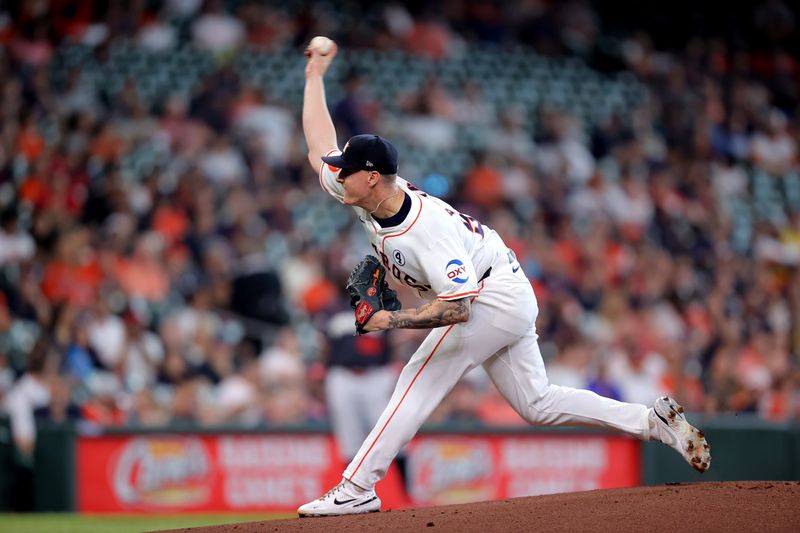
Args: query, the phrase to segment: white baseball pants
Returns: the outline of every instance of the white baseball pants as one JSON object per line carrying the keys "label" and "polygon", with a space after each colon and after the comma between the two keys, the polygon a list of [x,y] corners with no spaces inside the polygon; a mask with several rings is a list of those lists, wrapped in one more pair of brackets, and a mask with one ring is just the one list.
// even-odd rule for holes
{"label": "white baseball pants", "polygon": [[465,373],[481,364],[498,390],[523,419],[534,425],[575,425],[614,429],[644,440],[649,440],[648,408],[644,405],[624,403],[602,397],[592,392],[549,384],[537,340],[535,325],[538,307],[531,285],[519,267],[515,273],[509,264],[494,266],[490,277],[485,280],[479,296],[472,302],[469,322],[433,329],[403,369],[391,398],[376,424],[342,476],[363,488],[371,489],[385,474],[396,454],[415,434],[433,410]]}

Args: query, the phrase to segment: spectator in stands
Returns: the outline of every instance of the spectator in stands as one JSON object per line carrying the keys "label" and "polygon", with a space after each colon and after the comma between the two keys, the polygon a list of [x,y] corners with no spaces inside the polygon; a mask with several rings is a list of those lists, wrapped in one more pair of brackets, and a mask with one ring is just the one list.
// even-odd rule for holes
{"label": "spectator in stands", "polygon": [[536,147],[525,126],[523,109],[513,106],[509,106],[499,112],[499,127],[492,131],[487,142],[488,146],[493,153],[506,158],[511,161],[521,161],[532,165],[535,161]]}
{"label": "spectator in stands", "polygon": [[625,235],[630,238],[636,240],[640,239],[651,221],[654,214],[653,204],[642,178],[626,172],[621,176],[619,185],[613,185],[608,188],[605,195],[606,209],[611,217]]}
{"label": "spectator in stands", "polygon": [[[460,123],[478,128],[492,126],[497,120],[496,114],[492,105],[485,96],[483,90],[476,80],[469,80],[463,88],[461,96],[455,100],[455,115],[454,120]],[[335,123],[339,123],[336,117],[333,116]]]}
{"label": "spectator in stands", "polygon": [[482,399],[481,391],[478,388],[477,384],[473,383],[470,379],[466,378],[458,382],[443,400],[436,410],[430,415],[427,423],[438,423],[442,424],[453,423],[479,423],[480,421],[478,410]]}
{"label": "spectator in stands", "polygon": [[54,376],[50,381],[50,394],[49,403],[45,406],[37,407],[34,411],[34,417],[37,421],[41,421],[59,424],[81,420],[81,411],[78,405],[72,401],[72,389],[69,382],[60,377]]}
{"label": "spectator in stands", "polygon": [[613,381],[608,378],[606,362],[601,359],[598,363],[594,373],[594,377],[589,380],[587,384],[587,389],[592,391],[602,396],[622,401],[622,395],[619,389]]}
{"label": "spectator in stands", "polygon": [[29,20],[22,29],[22,31],[12,40],[10,49],[15,59],[28,66],[34,67],[46,64],[52,56],[54,51],[48,35],[49,31],[46,20],[43,18]]}
{"label": "spectator in stands", "polygon": [[371,96],[363,75],[357,69],[351,69],[347,74],[343,82],[344,90],[344,95],[332,109],[332,117],[334,121],[343,130],[338,134],[347,139],[352,136],[373,131],[375,122],[379,119],[378,114],[380,108]]}
{"label": "spectator in stands", "polygon": [[54,378],[52,364],[54,356],[48,337],[44,335],[39,337],[29,356],[28,363],[25,373],[8,391],[5,396],[3,407],[9,415],[11,422],[12,437],[18,451],[25,456],[32,456],[34,449],[36,434],[34,415],[35,409],[47,407],[51,397],[51,383]]}
{"label": "spectator in stands", "polygon": [[399,104],[406,115],[401,126],[403,137],[407,142],[433,150],[445,151],[454,147],[456,139],[456,127],[454,123],[457,109],[455,100],[437,78],[432,76],[428,78],[420,88],[401,97]]}
{"label": "spectator in stands", "polygon": [[141,389],[133,395],[128,413],[127,424],[133,427],[156,427],[168,425],[170,421],[169,414],[163,405],[157,401],[155,392],[150,389]]}
{"label": "spectator in stands", "polygon": [[257,149],[257,153],[266,160],[269,165],[274,166],[288,163],[287,157],[292,151],[293,137],[296,133],[296,121],[294,117],[286,108],[271,101],[265,97],[263,89],[254,85],[244,84],[232,106],[231,116],[234,128],[248,145]]}
{"label": "spectator in stands", "polygon": [[84,306],[89,305],[94,301],[104,276],[90,242],[89,229],[82,227],[75,227],[65,231],[59,236],[56,248],[56,259],[48,264],[43,276],[42,291],[47,298],[56,302],[64,301],[68,303]]}
{"label": "spectator in stands", "polygon": [[239,183],[245,178],[246,169],[243,157],[239,151],[231,145],[226,138],[222,136],[216,137],[198,163],[201,171],[206,178],[216,187],[224,187]]}
{"label": "spectator in stands", "polygon": [[60,113],[65,116],[69,116],[75,114],[85,113],[93,116],[97,115],[102,108],[97,94],[89,83],[88,84],[82,76],[79,68],[71,68],[67,75],[67,86],[62,97],[58,102],[58,108]]}
{"label": "spectator in stands", "polygon": [[237,372],[229,375],[222,380],[218,388],[216,401],[218,412],[217,421],[235,422],[250,426],[257,424],[261,420],[262,384],[258,358],[247,352],[240,354],[237,363]]}
{"label": "spectator in stands", "polygon": [[118,285],[129,298],[142,300],[155,303],[163,301],[167,296],[169,288],[169,278],[163,266],[164,260],[164,240],[156,232],[148,232],[137,236],[133,245],[133,252],[130,257],[119,259],[114,266],[114,274]]}
{"label": "spectator in stands", "polygon": [[423,12],[420,16],[414,19],[410,28],[402,34],[405,51],[413,55],[417,55],[434,60],[444,59],[453,52],[455,38],[443,17],[437,15],[433,6]]}
{"label": "spectator in stands", "polygon": [[87,316],[79,316],[71,325],[70,337],[63,355],[62,370],[71,378],[79,382],[86,383],[91,375],[96,371],[103,367],[98,354],[90,345],[88,326],[89,321]]}
{"label": "spectator in stands", "polygon": [[505,199],[503,177],[496,165],[497,159],[491,157],[486,151],[475,155],[475,166],[469,170],[464,179],[464,199],[472,205],[483,210],[482,213],[486,214],[500,207]]}
{"label": "spectator in stands", "polygon": [[15,209],[8,207],[0,213],[0,267],[10,264],[16,264],[27,261],[33,258],[35,251],[35,244],[30,234],[19,228],[18,223],[18,215]]}
{"label": "spectator in stands", "polygon": [[136,39],[137,44],[145,50],[153,52],[168,52],[174,49],[178,44],[178,33],[176,30],[163,15],[150,15],[146,21],[139,27]]}
{"label": "spectator in stands", "polygon": [[769,113],[766,128],[761,132],[755,134],[752,139],[751,150],[751,155],[753,162],[771,174],[780,175],[795,167],[797,163],[797,141],[790,136],[787,130],[788,122],[784,114],[780,110],[772,109]]}
{"label": "spectator in stands", "polygon": [[308,391],[304,383],[300,384],[291,382],[281,383],[266,388],[264,399],[264,421],[278,426],[287,425],[297,425],[313,421],[313,413]]}
{"label": "spectator in stands", "polygon": [[581,127],[577,119],[565,113],[544,107],[541,111],[541,122],[543,126],[543,136],[537,144],[537,163],[540,171],[546,175],[555,176],[565,176],[570,184],[579,185],[584,185],[593,174],[595,161],[591,153],[582,139]]}
{"label": "spectator in stands", "polygon": [[157,370],[164,357],[164,348],[160,339],[156,334],[148,330],[144,311],[138,311],[134,309],[129,309],[122,315],[125,326],[125,338],[122,350],[122,367],[120,373],[126,389],[133,392],[146,388],[152,387],[156,383]]}
{"label": "spectator in stands", "polygon": [[89,313],[87,329],[90,348],[96,353],[102,369],[110,371],[117,370],[122,361],[123,351],[126,335],[124,323],[118,315],[112,312],[107,301],[108,295],[104,295],[95,301],[93,306]]}
{"label": "spectator in stands", "polygon": [[201,15],[193,22],[191,30],[193,42],[198,48],[208,50],[214,53],[225,53],[232,52],[243,43],[246,35],[244,25],[239,19],[224,11],[221,2],[217,0],[207,0]]}
{"label": "spectator in stands", "polygon": [[0,401],[1,403],[6,393],[11,387],[16,378],[15,373],[10,364],[8,353],[10,352],[8,344],[7,335],[11,325],[11,315],[8,308],[7,299],[4,294],[0,291]]}

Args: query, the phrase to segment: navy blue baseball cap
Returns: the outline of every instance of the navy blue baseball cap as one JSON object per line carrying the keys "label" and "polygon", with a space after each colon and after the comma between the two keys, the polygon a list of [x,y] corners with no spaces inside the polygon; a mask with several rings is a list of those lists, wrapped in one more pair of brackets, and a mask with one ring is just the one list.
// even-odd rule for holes
{"label": "navy blue baseball cap", "polygon": [[322,157],[323,162],[341,169],[356,171],[361,170],[374,171],[389,175],[397,173],[398,163],[398,153],[395,147],[387,140],[377,135],[367,134],[352,136],[345,145],[341,154],[337,155]]}

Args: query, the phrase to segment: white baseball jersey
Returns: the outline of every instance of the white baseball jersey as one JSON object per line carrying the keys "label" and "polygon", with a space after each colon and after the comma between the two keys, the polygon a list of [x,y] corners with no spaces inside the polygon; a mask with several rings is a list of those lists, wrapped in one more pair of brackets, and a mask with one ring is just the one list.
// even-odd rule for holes
{"label": "white baseball jersey", "polygon": [[[400,177],[397,183],[412,201],[410,211],[397,226],[382,228],[361,208],[354,207],[377,253],[396,279],[416,289],[423,298],[452,300],[480,295],[471,302],[469,321],[433,329],[402,370],[391,398],[376,424],[342,476],[364,489],[370,489],[383,477],[396,454],[413,436],[432,411],[465,373],[480,364],[504,398],[528,423],[548,425],[581,425],[615,429],[644,440],[650,437],[648,410],[644,405],[617,402],[588,391],[553,385],[548,382],[537,340],[535,323],[538,307],[531,285],[513,255],[495,232],[468,216],[459,213],[446,203],[415,188]],[[341,202],[344,194],[343,186],[336,181],[339,169],[323,164],[319,174],[322,187]],[[491,267],[491,275],[478,282]]]}
{"label": "white baseball jersey", "polygon": [[[481,278],[498,259],[514,262],[514,258],[497,233],[468,215],[460,213],[447,203],[418,189],[399,176],[396,184],[411,198],[412,204],[410,212],[402,222],[395,226],[383,228],[361,207],[353,207],[370,240],[377,255],[395,279],[417,290],[420,297],[426,299],[454,300],[477,295]],[[337,180],[339,169],[323,163],[319,173],[321,186],[338,201],[343,202],[344,188]],[[330,151],[326,156],[336,154],[338,150]]]}

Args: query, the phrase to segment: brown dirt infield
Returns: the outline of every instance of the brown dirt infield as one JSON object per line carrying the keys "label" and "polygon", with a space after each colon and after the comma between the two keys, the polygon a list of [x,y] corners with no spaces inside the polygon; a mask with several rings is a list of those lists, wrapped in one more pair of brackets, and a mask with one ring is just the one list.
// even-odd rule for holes
{"label": "brown dirt infield", "polygon": [[358,516],[292,519],[173,530],[188,533],[314,532],[331,533],[344,530],[348,533],[425,531],[468,532],[576,532],[587,531],[616,533],[635,532],[657,532],[674,533],[682,531],[707,532],[800,532],[800,481],[743,481],[739,482],[713,482],[602,490],[511,499],[496,501],[376,513]]}

